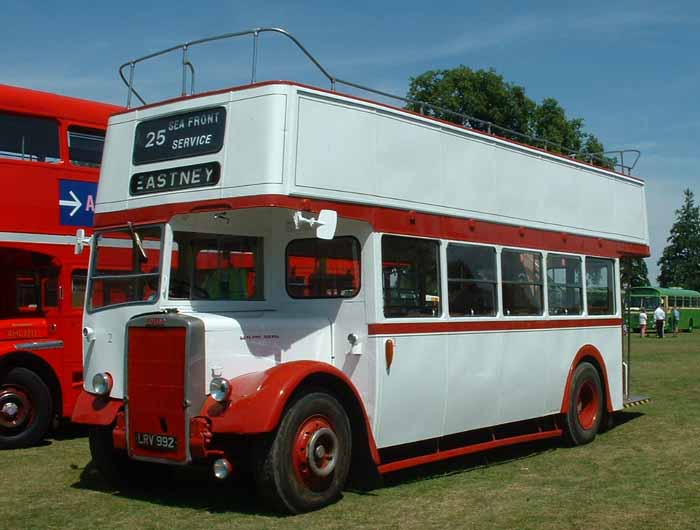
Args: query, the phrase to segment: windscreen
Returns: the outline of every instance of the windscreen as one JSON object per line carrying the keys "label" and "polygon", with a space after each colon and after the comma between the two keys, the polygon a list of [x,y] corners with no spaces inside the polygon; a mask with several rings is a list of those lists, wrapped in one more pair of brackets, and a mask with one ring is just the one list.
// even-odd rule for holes
{"label": "windscreen", "polygon": [[95,310],[117,305],[155,302],[158,298],[162,241],[162,226],[150,226],[148,227],[138,227],[99,232],[95,234],[96,241],[90,282],[88,310]]}

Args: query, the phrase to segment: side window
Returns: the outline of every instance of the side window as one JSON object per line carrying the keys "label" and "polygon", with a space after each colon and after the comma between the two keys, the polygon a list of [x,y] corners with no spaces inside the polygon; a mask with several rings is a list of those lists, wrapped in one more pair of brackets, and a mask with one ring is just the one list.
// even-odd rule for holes
{"label": "side window", "polygon": [[586,258],[586,286],[588,313],[591,315],[606,315],[615,314],[614,277],[614,260],[595,258]]}
{"label": "side window", "polygon": [[355,237],[343,236],[328,241],[315,238],[294,240],[289,243],[286,250],[286,286],[289,296],[293,298],[350,298],[356,296],[360,289],[361,262],[360,260],[361,250],[359,241]]}
{"label": "side window", "polygon": [[263,238],[192,232],[176,231],[173,235],[169,291],[169,298],[199,300],[205,299],[246,301],[251,300],[262,300],[264,296],[263,279]]}
{"label": "side window", "polygon": [[59,142],[59,129],[58,122],[52,119],[17,115],[5,113],[0,113],[0,157],[28,161],[56,163],[60,161]]}
{"label": "side window", "polygon": [[450,316],[495,316],[497,312],[497,295],[496,252],[494,248],[481,246],[454,244],[450,243],[447,247],[447,263],[449,312]]}
{"label": "side window", "polygon": [[541,315],[543,311],[543,290],[542,257],[539,252],[523,251],[511,249],[503,249],[501,256],[502,285],[504,314],[508,316]]}
{"label": "side window", "polygon": [[89,167],[100,167],[105,137],[105,131],[103,130],[74,126],[68,127],[68,136],[69,158],[71,163],[78,166]]}
{"label": "side window", "polygon": [[87,270],[75,270],[72,272],[71,303],[73,308],[83,308],[84,304],[87,279]]}
{"label": "side window", "polygon": [[583,296],[582,298],[583,288],[581,263],[581,258],[554,254],[548,254],[547,260],[548,304],[550,315],[582,315]]}
{"label": "side window", "polygon": [[382,239],[382,275],[384,306],[384,316],[388,318],[407,317],[436,317],[440,315],[439,241],[384,235]]}

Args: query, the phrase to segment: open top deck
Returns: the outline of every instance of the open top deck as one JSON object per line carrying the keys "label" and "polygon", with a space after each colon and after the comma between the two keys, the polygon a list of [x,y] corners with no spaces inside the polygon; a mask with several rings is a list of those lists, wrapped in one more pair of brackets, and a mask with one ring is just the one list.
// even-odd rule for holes
{"label": "open top deck", "polygon": [[229,208],[224,201],[261,196],[294,197],[366,206],[376,209],[362,215],[377,215],[386,208],[539,229],[559,234],[563,239],[572,234],[631,244],[623,253],[648,255],[648,241],[644,183],[639,179],[535,148],[375,102],[286,81],[273,81],[180,98],[115,115],[111,120],[97,203],[97,225],[117,224],[149,215],[137,211],[170,205],[165,217],[202,208]]}

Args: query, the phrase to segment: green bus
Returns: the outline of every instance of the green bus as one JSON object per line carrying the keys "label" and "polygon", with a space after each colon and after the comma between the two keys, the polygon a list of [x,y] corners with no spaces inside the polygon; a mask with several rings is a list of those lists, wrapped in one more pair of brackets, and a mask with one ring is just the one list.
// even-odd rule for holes
{"label": "green bus", "polygon": [[628,294],[629,306],[629,316],[626,310],[625,317],[628,328],[636,332],[639,331],[639,309],[644,308],[648,316],[648,333],[653,333],[655,328],[653,313],[661,300],[666,316],[666,331],[672,331],[673,308],[677,307],[680,313],[679,330],[691,332],[696,324],[700,324],[700,292],[676,287],[667,288],[651,287],[635,287],[630,289]]}

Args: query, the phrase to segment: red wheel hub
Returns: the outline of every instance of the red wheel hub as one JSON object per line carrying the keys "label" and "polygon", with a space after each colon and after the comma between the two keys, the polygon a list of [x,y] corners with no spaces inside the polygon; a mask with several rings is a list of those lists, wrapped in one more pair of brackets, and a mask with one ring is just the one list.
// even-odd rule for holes
{"label": "red wheel hub", "polygon": [[311,489],[322,488],[327,479],[331,476],[336,465],[338,453],[338,439],[329,420],[323,416],[317,415],[308,418],[302,423],[295,436],[292,456],[294,469],[298,479]]}
{"label": "red wheel hub", "polygon": [[33,412],[33,406],[29,395],[22,387],[6,385],[0,388],[0,428],[11,429],[18,429],[31,422]]}
{"label": "red wheel hub", "polygon": [[584,430],[588,430],[592,428],[597,420],[600,406],[600,398],[598,390],[592,381],[586,380],[579,388],[575,401],[579,424]]}

